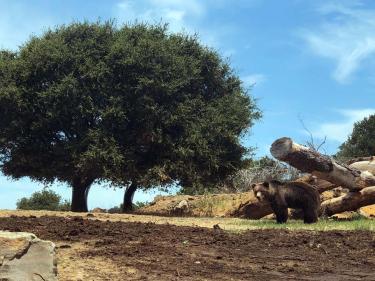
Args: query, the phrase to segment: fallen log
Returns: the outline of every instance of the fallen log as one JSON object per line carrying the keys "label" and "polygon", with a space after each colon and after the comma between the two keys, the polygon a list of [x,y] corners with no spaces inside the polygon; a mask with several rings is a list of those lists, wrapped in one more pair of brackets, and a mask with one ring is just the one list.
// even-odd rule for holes
{"label": "fallen log", "polygon": [[329,216],[346,211],[351,211],[356,210],[364,206],[375,204],[375,186],[371,186],[362,189],[362,190],[355,192],[350,192],[343,196],[327,200],[321,203],[321,215],[325,216]]}
{"label": "fallen log", "polygon": [[346,164],[350,165],[356,162],[369,161],[367,162],[375,161],[375,156],[369,156],[365,157],[359,157],[351,159],[349,161],[348,160]]}
{"label": "fallen log", "polygon": [[340,186],[337,185],[322,179],[317,178],[317,177],[310,174],[307,174],[295,180],[295,181],[300,182],[302,182],[315,186],[318,192],[321,194],[326,191],[331,190]]}
{"label": "fallen log", "polygon": [[260,202],[256,200],[257,201],[250,201],[240,205],[235,211],[230,213],[229,216],[236,217],[251,219],[259,219],[273,213],[272,209],[269,203],[267,202]]}
{"label": "fallen log", "polygon": [[284,137],[277,140],[271,145],[271,154],[278,160],[283,161],[300,170],[303,172],[309,173],[339,186],[345,187],[352,191],[357,191],[369,186],[375,186],[375,176],[367,171],[361,171],[353,167],[338,163],[328,156],[323,155],[316,151],[309,148],[293,142],[292,139]]}
{"label": "fallen log", "polygon": [[369,161],[367,160],[356,162],[351,163],[349,166],[350,168],[354,168],[363,171],[367,171],[375,175],[375,157],[374,159]]}

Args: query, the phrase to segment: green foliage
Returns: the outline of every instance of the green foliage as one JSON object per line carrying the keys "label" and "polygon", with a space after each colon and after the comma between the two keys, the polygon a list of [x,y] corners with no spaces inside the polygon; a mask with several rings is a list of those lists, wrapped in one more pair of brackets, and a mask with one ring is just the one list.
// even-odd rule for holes
{"label": "green foliage", "polygon": [[62,202],[60,202],[58,209],[60,211],[70,211],[71,209],[71,202],[69,200],[65,200]]}
{"label": "green foliage", "polygon": [[122,204],[119,205],[121,206],[115,206],[107,210],[108,213],[114,214],[118,213],[122,213]]}
{"label": "green foliage", "polygon": [[63,211],[68,211],[70,208],[70,201],[65,200],[61,203],[61,198],[58,194],[51,190],[45,189],[41,191],[33,193],[30,198],[24,197],[17,201],[16,206],[17,204],[17,209],[28,210],[40,210]]}
{"label": "green foliage", "polygon": [[[133,202],[133,207],[132,209],[133,211],[144,207],[150,204],[149,202],[144,202],[138,201],[134,203]],[[122,203],[118,206],[116,206],[111,208],[106,211],[109,213],[123,213],[123,205]]]}
{"label": "green foliage", "polygon": [[216,193],[218,192],[217,186],[214,184],[210,184],[212,185],[206,184],[205,185],[201,184],[198,180],[198,182],[195,182],[190,185],[181,186],[177,193],[175,194],[180,195],[200,195]]}
{"label": "green foliage", "polygon": [[149,202],[144,202],[138,201],[133,204],[133,208],[134,210],[142,208],[147,206],[151,203]]}
{"label": "green foliage", "polygon": [[375,155],[375,115],[370,116],[365,118],[361,121],[355,123],[354,126],[353,131],[346,141],[339,147],[339,151],[335,157],[342,158],[351,158],[356,157],[371,156]]}
{"label": "green foliage", "polygon": [[56,180],[74,185],[96,181],[108,181],[115,185],[126,185],[135,181],[142,187],[163,186],[177,182],[186,188],[216,183],[245,165],[250,150],[241,145],[239,139],[260,115],[255,102],[242,86],[240,80],[227,63],[221,59],[217,52],[201,45],[195,36],[169,33],[166,26],[138,24],[117,28],[111,23],[85,23],[72,24],[48,30],[41,37],[33,37],[15,53],[0,51],[0,165],[3,173],[14,178],[26,176],[38,181],[51,182]]}

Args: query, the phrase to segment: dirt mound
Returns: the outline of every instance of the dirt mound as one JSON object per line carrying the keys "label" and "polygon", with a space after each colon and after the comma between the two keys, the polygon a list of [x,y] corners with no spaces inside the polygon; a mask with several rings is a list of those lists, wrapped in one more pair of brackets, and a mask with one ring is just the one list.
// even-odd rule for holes
{"label": "dirt mound", "polygon": [[[235,217],[253,219],[257,219],[265,217],[273,217],[271,216],[266,216],[272,213],[272,211],[267,203],[261,203],[255,198],[252,192],[244,192],[246,193],[226,194],[216,194],[192,196],[183,195],[177,196],[159,196],[149,205],[137,210],[136,213],[141,214],[146,214],[164,216],[182,216],[205,217]],[[321,193],[321,199],[322,201],[331,199],[345,194],[339,188],[337,189],[325,191]],[[375,218],[375,205],[371,205],[360,209],[359,213],[369,218]],[[181,208],[179,205],[183,206],[185,208]]]}
{"label": "dirt mound", "polygon": [[[214,229],[138,223],[111,222],[83,219],[79,217],[64,218],[60,217],[9,217],[0,219],[0,229],[4,230],[33,232],[41,238],[51,240],[62,246],[57,251],[62,251],[74,249],[79,241],[84,244],[72,259],[77,263],[81,262],[87,264],[91,261],[104,260],[110,264],[110,270],[99,268],[100,275],[94,276],[95,268],[91,268],[81,275],[83,280],[184,280],[188,281],[199,280],[355,280],[375,280],[375,235],[371,232],[316,232],[308,231],[292,232],[284,230],[259,230],[249,231],[239,234],[224,232],[218,226]],[[60,273],[59,280],[78,280],[65,278]],[[99,267],[106,263],[100,262]],[[108,274],[103,276],[103,271]]]}
{"label": "dirt mound", "polygon": [[[214,194],[191,196],[187,195],[169,196],[157,196],[153,202],[149,205],[137,210],[137,213],[142,214],[147,214],[167,216],[184,216],[207,217],[244,217],[252,219],[258,219],[270,213],[271,211],[264,203],[260,203],[254,196],[253,192],[243,192],[245,193],[223,194]],[[184,208],[180,208],[181,204]]]}

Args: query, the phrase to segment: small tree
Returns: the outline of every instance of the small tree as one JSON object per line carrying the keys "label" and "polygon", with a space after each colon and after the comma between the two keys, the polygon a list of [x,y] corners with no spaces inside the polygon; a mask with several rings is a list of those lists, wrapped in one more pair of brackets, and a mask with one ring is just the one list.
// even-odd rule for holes
{"label": "small tree", "polygon": [[65,200],[64,202],[61,202],[61,196],[51,190],[45,189],[41,191],[33,193],[30,198],[24,197],[17,201],[16,205],[17,209],[28,210],[44,210],[65,211],[69,210],[70,203]]}
{"label": "small tree", "polygon": [[46,31],[41,37],[33,37],[15,53],[3,51],[0,55],[0,163],[3,174],[16,178],[27,176],[34,180],[46,182],[60,181],[72,185],[72,211],[87,211],[87,195],[93,182],[107,181],[116,186],[126,186],[123,206],[124,210],[132,209],[132,199],[137,188],[145,189],[179,183],[184,187],[217,182],[242,167],[248,150],[240,144],[239,137],[261,116],[254,101],[242,86],[241,82],[226,62],[221,59],[217,52],[200,44],[196,36],[168,33],[166,26],[127,25],[117,29],[112,23],[76,23]]}
{"label": "small tree", "polygon": [[375,156],[375,114],[365,118],[361,121],[355,123],[353,130],[351,134],[345,142],[339,147],[339,151],[336,156],[339,158],[348,158],[370,156]]}

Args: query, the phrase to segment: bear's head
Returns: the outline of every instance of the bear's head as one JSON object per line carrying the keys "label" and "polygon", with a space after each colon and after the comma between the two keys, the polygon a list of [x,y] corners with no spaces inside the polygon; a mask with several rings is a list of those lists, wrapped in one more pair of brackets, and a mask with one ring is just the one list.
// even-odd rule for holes
{"label": "bear's head", "polygon": [[269,182],[270,181],[265,181],[265,182],[253,184],[251,186],[252,189],[256,198],[260,201],[269,200],[269,199],[274,197],[276,193],[276,188],[273,183],[273,181]]}

